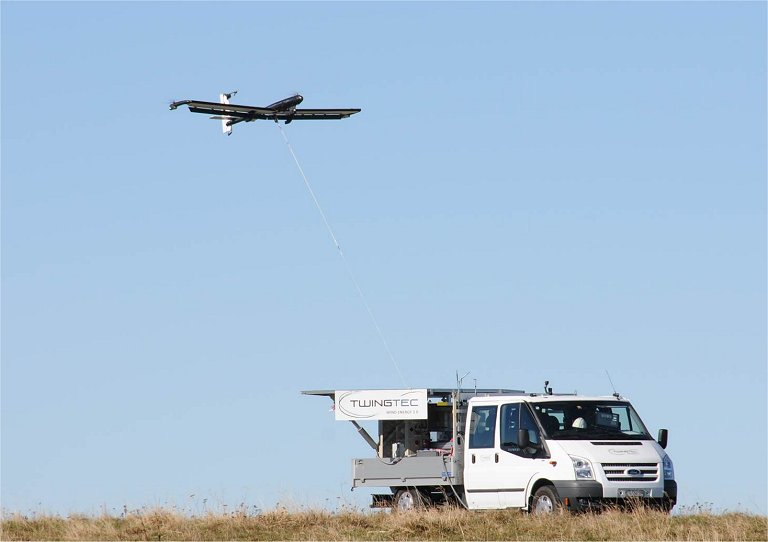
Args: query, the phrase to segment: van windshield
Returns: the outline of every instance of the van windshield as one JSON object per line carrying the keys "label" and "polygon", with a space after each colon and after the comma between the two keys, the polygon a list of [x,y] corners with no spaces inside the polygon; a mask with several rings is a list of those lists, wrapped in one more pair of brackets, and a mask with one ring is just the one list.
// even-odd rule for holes
{"label": "van windshield", "polygon": [[547,436],[554,439],[572,440],[605,439],[627,440],[632,439],[653,440],[646,428],[629,402],[615,401],[579,401],[574,400],[530,404]]}

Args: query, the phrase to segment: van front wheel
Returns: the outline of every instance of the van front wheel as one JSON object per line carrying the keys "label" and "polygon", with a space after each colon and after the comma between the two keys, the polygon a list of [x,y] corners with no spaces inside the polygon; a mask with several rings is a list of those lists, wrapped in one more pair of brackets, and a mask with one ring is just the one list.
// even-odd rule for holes
{"label": "van front wheel", "polygon": [[556,512],[561,509],[561,505],[559,497],[554,487],[550,485],[545,485],[536,490],[533,496],[530,509],[532,514],[537,515],[548,515]]}

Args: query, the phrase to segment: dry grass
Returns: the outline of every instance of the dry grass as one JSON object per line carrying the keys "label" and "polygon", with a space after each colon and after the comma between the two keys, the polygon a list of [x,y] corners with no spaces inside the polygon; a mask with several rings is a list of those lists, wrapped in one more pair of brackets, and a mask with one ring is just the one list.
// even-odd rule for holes
{"label": "dry grass", "polygon": [[191,517],[163,509],[138,511],[119,517],[105,515],[96,517],[74,516],[63,518],[55,516],[26,517],[18,514],[8,514],[2,519],[0,540],[326,540],[330,541],[353,540],[768,540],[768,519],[764,516],[736,513],[715,514],[705,513],[672,516],[647,510],[570,516],[566,514],[547,517],[533,517],[517,511],[472,512],[461,509],[447,508],[405,513],[370,513],[355,511],[332,512],[307,510],[289,511],[281,509],[254,515],[241,511],[228,514],[209,514]]}

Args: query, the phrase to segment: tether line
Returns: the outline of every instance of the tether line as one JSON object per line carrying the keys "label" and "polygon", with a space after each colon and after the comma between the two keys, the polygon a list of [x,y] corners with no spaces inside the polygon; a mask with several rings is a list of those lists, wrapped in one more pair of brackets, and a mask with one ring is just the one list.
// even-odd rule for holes
{"label": "tether line", "polygon": [[406,387],[405,380],[392,352],[380,326],[358,282],[330,224],[317,198],[286,134],[282,126],[278,122],[277,125],[306,186],[332,240],[344,264],[346,270],[371,320],[382,343],[402,382],[404,387]]}

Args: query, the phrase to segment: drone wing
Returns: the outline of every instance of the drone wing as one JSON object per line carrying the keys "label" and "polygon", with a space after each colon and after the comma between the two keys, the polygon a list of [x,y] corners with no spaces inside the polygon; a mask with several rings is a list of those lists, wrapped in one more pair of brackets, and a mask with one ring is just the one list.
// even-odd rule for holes
{"label": "drone wing", "polygon": [[221,120],[224,132],[231,135],[233,125],[240,122],[248,122],[262,119],[266,120],[283,121],[287,123],[297,120],[329,120],[346,118],[362,110],[358,108],[352,109],[292,109],[278,110],[269,108],[229,104],[222,94],[221,103],[191,100],[176,101],[170,104],[170,109],[174,110],[186,104],[191,112],[211,115],[215,119]]}
{"label": "drone wing", "polygon": [[274,111],[266,108],[231,104],[190,100],[184,100],[171,103],[169,109],[176,109],[180,106],[187,105],[191,112],[208,114],[233,118],[238,118],[244,120],[269,119],[274,118]]}
{"label": "drone wing", "polygon": [[278,116],[279,119],[304,120],[329,120],[346,118],[361,111],[361,109],[297,109],[291,113],[287,112],[282,116]]}
{"label": "drone wing", "polygon": [[361,109],[297,109],[293,111],[277,111],[267,108],[232,104],[190,100],[184,100],[171,103],[169,109],[176,109],[180,106],[187,105],[192,112],[249,120],[267,119],[272,120],[306,120],[339,119],[346,118],[361,111]]}

